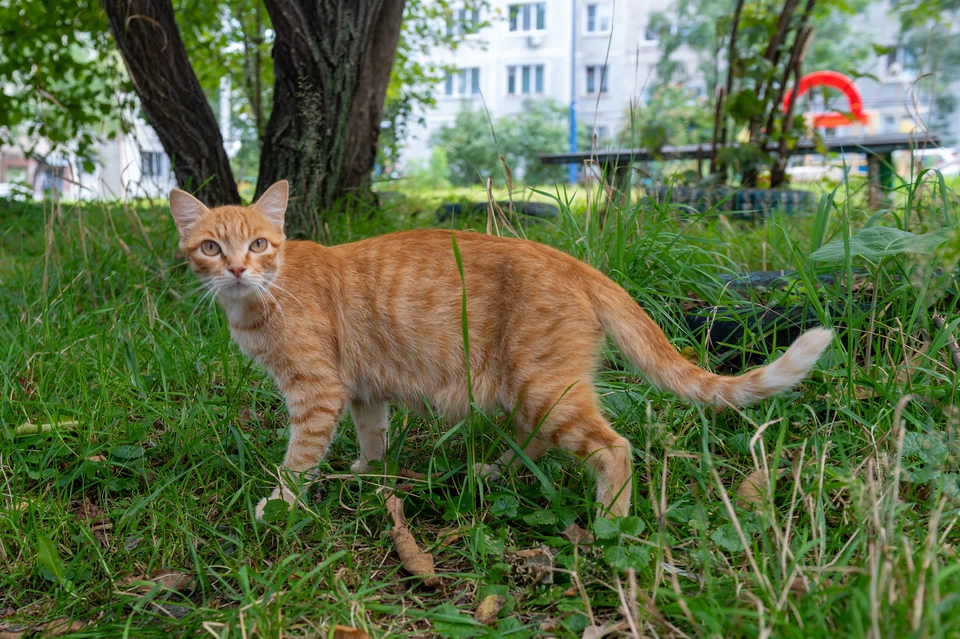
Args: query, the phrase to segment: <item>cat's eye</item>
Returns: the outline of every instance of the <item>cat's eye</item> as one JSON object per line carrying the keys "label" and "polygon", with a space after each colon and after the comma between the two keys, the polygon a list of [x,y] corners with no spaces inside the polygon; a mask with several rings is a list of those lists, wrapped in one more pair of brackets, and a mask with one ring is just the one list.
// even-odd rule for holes
{"label": "cat's eye", "polygon": [[217,243],[208,240],[201,243],[200,248],[202,253],[208,256],[215,256],[221,253],[221,247]]}
{"label": "cat's eye", "polygon": [[263,238],[259,238],[253,242],[250,246],[250,251],[256,253],[260,253],[266,250],[268,244],[267,240]]}

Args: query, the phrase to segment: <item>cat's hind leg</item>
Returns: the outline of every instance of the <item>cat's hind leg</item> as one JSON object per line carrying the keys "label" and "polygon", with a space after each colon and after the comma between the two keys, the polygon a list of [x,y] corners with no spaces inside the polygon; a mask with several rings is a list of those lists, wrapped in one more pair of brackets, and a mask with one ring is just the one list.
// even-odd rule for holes
{"label": "cat's hind leg", "polygon": [[625,516],[629,514],[631,502],[632,472],[630,446],[627,440],[613,430],[599,410],[594,393],[590,391],[573,393],[559,402],[558,407],[545,418],[541,433],[558,447],[570,452],[586,462],[594,471],[597,494],[596,500],[600,505],[600,514],[611,516]]}
{"label": "cat's hind leg", "polygon": [[350,402],[350,410],[356,430],[360,451],[359,457],[350,467],[351,471],[358,473],[365,473],[371,470],[370,461],[382,461],[386,446],[386,440],[389,422],[388,417],[387,404],[380,402],[368,403],[361,401],[355,400]]}

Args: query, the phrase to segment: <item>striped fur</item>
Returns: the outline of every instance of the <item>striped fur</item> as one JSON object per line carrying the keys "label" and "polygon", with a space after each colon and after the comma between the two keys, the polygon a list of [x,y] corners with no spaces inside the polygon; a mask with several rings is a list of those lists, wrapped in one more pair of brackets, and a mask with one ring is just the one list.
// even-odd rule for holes
{"label": "striped fur", "polygon": [[[607,333],[651,382],[693,401],[721,405],[744,405],[789,389],[804,378],[832,339],[832,332],[821,328],[806,333],[775,363],[737,377],[718,376],[697,367],[679,355],[660,329],[626,292],[595,269],[559,251],[530,241],[462,232],[427,230],[398,233],[333,247],[285,239],[282,226],[287,184],[281,181],[250,207],[223,207],[210,210],[182,191],[171,192],[171,209],[181,234],[180,248],[203,283],[216,292],[239,348],[269,370],[287,401],[292,429],[283,469],[295,473],[309,471],[326,453],[342,413],[349,407],[357,428],[361,454],[351,469],[361,473],[384,454],[388,401],[421,408],[424,399],[453,421],[468,414],[466,366],[461,328],[461,284],[450,237],[455,235],[463,260],[471,350],[470,369],[474,401],[485,410],[515,411],[516,437],[533,460],[555,445],[583,459],[595,470],[599,502],[610,515],[627,514],[630,505],[631,469],[629,443],[611,428],[600,410],[593,382],[601,347]],[[516,461],[510,452],[482,471],[495,473]],[[297,499],[292,483],[283,483],[270,498]],[[211,257],[203,252],[204,242],[214,241],[223,251]],[[250,248],[259,237],[268,241],[267,249],[257,254]],[[256,509],[260,517],[266,499]]]}

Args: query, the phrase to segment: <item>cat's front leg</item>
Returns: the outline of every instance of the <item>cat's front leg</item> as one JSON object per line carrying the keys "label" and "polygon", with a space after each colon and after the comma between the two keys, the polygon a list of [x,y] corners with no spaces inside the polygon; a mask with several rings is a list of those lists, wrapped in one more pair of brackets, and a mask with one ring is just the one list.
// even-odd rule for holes
{"label": "cat's front leg", "polygon": [[284,390],[291,419],[291,433],[283,465],[278,470],[280,485],[274,489],[270,497],[262,499],[255,508],[256,519],[262,520],[267,501],[274,499],[281,499],[293,506],[300,496],[300,478],[310,480],[309,473],[327,453],[346,403],[346,391],[339,383],[311,378],[300,380]]}

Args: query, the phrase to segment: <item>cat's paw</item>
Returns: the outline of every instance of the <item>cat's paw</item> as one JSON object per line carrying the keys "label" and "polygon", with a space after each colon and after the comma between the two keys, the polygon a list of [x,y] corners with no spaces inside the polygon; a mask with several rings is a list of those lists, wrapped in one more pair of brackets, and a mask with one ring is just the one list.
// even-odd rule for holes
{"label": "cat's paw", "polygon": [[475,474],[481,477],[495,480],[501,477],[502,470],[498,464],[488,464],[478,463],[473,465]]}
{"label": "cat's paw", "polygon": [[260,500],[255,508],[255,514],[256,520],[262,522],[265,509],[269,501],[282,499],[291,507],[297,503],[297,496],[291,490],[284,488],[281,492],[281,488],[275,488],[269,497],[266,497]]}
{"label": "cat's paw", "polygon": [[367,459],[361,456],[350,466],[350,470],[355,473],[367,473],[371,471],[372,467],[369,463]]}

